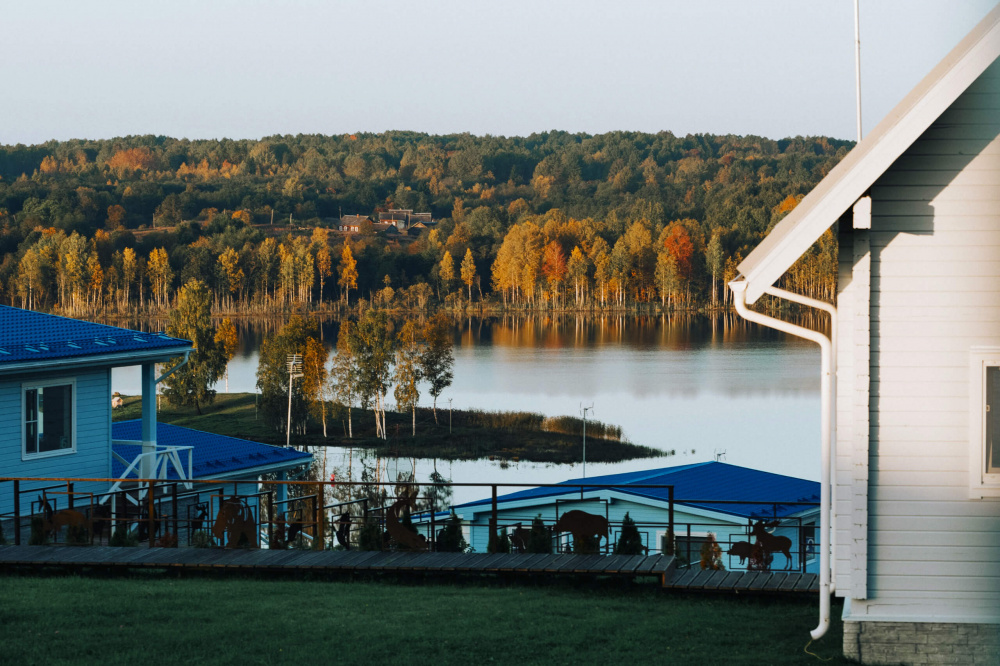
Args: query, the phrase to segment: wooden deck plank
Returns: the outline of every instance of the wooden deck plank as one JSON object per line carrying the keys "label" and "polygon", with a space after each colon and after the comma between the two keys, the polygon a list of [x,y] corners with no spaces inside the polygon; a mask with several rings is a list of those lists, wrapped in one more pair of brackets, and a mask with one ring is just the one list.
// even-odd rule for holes
{"label": "wooden deck plank", "polygon": [[637,567],[635,571],[638,574],[646,574],[659,573],[666,570],[669,559],[665,556],[658,554],[651,556],[647,556],[644,562]]}
{"label": "wooden deck plank", "polygon": [[699,572],[698,570],[687,569],[679,572],[668,582],[668,586],[671,587],[686,588]]}
{"label": "wooden deck plank", "polygon": [[728,576],[729,572],[722,570],[715,570],[709,579],[705,582],[704,587],[705,589],[718,590],[723,582]]}
{"label": "wooden deck plank", "polygon": [[718,584],[716,589],[725,590],[730,590],[734,589],[736,584],[745,573],[741,571],[729,571],[722,581]]}
{"label": "wooden deck plank", "polygon": [[780,589],[781,584],[786,580],[788,574],[783,572],[771,573],[771,578],[767,582],[762,589],[769,591],[774,591]]}
{"label": "wooden deck plank", "polygon": [[810,574],[804,574],[794,589],[797,592],[818,591],[819,585],[819,576],[816,574]]}
{"label": "wooden deck plank", "polygon": [[792,591],[801,578],[801,574],[795,573],[789,573],[778,589],[781,591]]}
{"label": "wooden deck plank", "polygon": [[706,584],[716,572],[709,570],[698,570],[697,575],[692,580],[689,585],[689,587],[694,588],[704,589]]}

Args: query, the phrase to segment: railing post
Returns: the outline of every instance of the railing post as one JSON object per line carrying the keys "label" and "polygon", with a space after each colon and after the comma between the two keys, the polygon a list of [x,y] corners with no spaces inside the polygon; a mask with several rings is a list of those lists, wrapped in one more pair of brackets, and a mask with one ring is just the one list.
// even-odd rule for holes
{"label": "railing post", "polygon": [[268,491],[268,520],[267,524],[268,546],[270,550],[273,546],[273,530],[275,506],[274,503],[274,492],[273,489]]}
{"label": "railing post", "polygon": [[177,546],[180,547],[179,536],[179,532],[178,515],[179,511],[178,506],[178,483],[174,483],[172,486],[172,504],[173,526],[173,531]]}
{"label": "railing post", "polygon": [[325,543],[323,543],[324,535],[323,536],[324,528],[325,510],[323,506],[324,502],[324,491],[322,482],[318,484],[315,502],[315,513],[316,527],[314,532],[315,538],[314,548],[318,543],[318,549],[323,551]]}
{"label": "railing post", "polygon": [[688,522],[686,532],[687,536],[686,541],[686,548],[688,567],[690,568],[692,567],[691,552],[691,524]]}
{"label": "railing post", "polygon": [[799,559],[800,557],[799,568],[802,573],[805,573],[806,569],[806,546],[804,536],[804,526],[800,517],[798,523]]}
{"label": "railing post", "polygon": [[21,545],[21,526],[20,503],[20,485],[19,480],[13,480],[14,496],[14,513],[15,517],[14,528],[14,533],[15,545]]}
{"label": "railing post", "polygon": [[429,550],[433,552],[436,550],[435,545],[436,525],[435,516],[434,497],[432,493],[429,499],[430,515],[430,538],[427,540],[430,545]]}
{"label": "railing post", "polygon": [[147,517],[148,523],[148,547],[152,548],[155,542],[154,533],[155,524],[154,513],[155,509],[154,505],[155,483],[151,479],[148,483],[147,497],[148,513]]}
{"label": "railing post", "polygon": [[672,484],[668,489],[668,538],[667,555],[674,555],[674,539],[674,487]]}
{"label": "railing post", "polygon": [[74,510],[73,483],[68,481],[67,481],[67,509]]}

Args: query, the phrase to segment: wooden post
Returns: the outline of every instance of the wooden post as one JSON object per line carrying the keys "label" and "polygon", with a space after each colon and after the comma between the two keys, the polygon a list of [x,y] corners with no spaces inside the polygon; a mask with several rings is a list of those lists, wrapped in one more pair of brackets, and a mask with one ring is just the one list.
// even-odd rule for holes
{"label": "wooden post", "polygon": [[674,555],[674,487],[672,484],[668,489],[668,532],[667,536],[668,540],[667,551],[667,555]]}
{"label": "wooden post", "polygon": [[429,498],[430,516],[430,537],[428,540],[429,546],[430,544],[429,550],[433,552],[435,549],[435,542],[436,528],[435,513],[434,500],[433,495]]}
{"label": "wooden post", "polygon": [[180,547],[179,536],[178,513],[178,492],[177,490],[178,484],[174,483],[172,487],[172,504],[173,526],[173,533],[176,540],[176,545]]}
{"label": "wooden post", "polygon": [[72,482],[67,481],[67,495],[68,509],[72,510],[74,507],[73,491],[73,487],[74,487]]}
{"label": "wooden post", "polygon": [[13,480],[14,496],[14,515],[15,519],[14,526],[14,533],[15,545],[21,545],[21,527],[20,504],[20,487],[19,480]]}
{"label": "wooden post", "polygon": [[275,513],[274,494],[274,490],[269,490],[267,494],[268,496],[268,521],[267,525],[268,545],[270,550],[273,546],[273,529]]}
{"label": "wooden post", "polygon": [[323,484],[319,483],[317,489],[317,494],[315,500],[315,514],[316,526],[314,532],[315,540],[314,547],[320,550],[324,549],[323,537],[324,519],[324,514],[325,510],[323,506],[323,499],[324,495],[323,488]]}

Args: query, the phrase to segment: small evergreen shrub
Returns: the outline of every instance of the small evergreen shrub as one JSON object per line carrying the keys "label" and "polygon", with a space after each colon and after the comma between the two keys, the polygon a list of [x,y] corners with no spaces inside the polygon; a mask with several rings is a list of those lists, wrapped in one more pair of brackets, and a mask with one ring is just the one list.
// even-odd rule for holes
{"label": "small evergreen shrub", "polygon": [[526,550],[530,553],[543,554],[552,554],[552,545],[551,532],[544,524],[541,519],[540,514],[533,519]]}
{"label": "small evergreen shrub", "polygon": [[190,546],[196,548],[208,548],[213,546],[212,538],[209,532],[204,530],[198,530],[193,533],[190,540]]}
{"label": "small evergreen shrub", "polygon": [[90,538],[89,531],[85,526],[79,525],[71,525],[67,527],[66,542],[68,545],[81,546],[85,546],[90,545]]}
{"label": "small evergreen shrub", "polygon": [[44,528],[44,522],[42,518],[37,516],[31,518],[30,529],[29,545],[44,545],[48,544],[48,535]]}
{"label": "small evergreen shrub", "polygon": [[643,545],[641,536],[634,521],[630,517],[629,513],[626,513],[623,519],[622,525],[618,540],[614,548],[613,553],[617,555],[642,555],[646,550]]}
{"label": "small evergreen shrub", "polygon": [[113,547],[134,547],[138,545],[138,536],[135,534],[125,526],[117,526],[110,540],[109,545]]}
{"label": "small evergreen shrub", "polygon": [[714,534],[710,532],[702,545],[700,552],[700,566],[702,570],[711,570],[716,571],[725,569],[722,559],[722,552],[721,547],[715,539]]}
{"label": "small evergreen shrub", "polygon": [[383,537],[378,520],[370,519],[358,530],[358,545],[361,551],[377,551],[382,549],[382,541]]}
{"label": "small evergreen shrub", "polygon": [[437,551],[442,552],[463,552],[468,548],[468,544],[464,538],[461,521],[453,511],[444,527],[439,532],[437,536]]}
{"label": "small evergreen shrub", "polygon": [[489,553],[510,553],[511,547],[509,536],[504,531],[499,534],[491,530],[491,534],[488,542],[487,551]]}

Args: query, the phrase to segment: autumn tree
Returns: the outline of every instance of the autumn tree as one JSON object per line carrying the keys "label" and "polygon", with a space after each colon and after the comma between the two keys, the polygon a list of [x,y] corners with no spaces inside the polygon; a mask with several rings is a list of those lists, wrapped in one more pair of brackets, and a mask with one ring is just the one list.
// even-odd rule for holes
{"label": "autumn tree", "polygon": [[336,401],[347,410],[347,433],[349,438],[353,438],[352,417],[352,408],[357,396],[357,370],[353,353],[351,347],[351,320],[343,319],[341,323],[337,341],[336,352],[332,365],[331,376]]}
{"label": "autumn tree", "polygon": [[421,370],[420,365],[421,351],[417,336],[418,332],[417,325],[408,319],[400,329],[397,338],[397,346],[395,358],[394,396],[399,410],[410,409],[412,417],[412,436],[416,435],[416,423],[415,410],[419,397],[419,388],[418,384],[421,378]]}
{"label": "autumn tree", "polygon": [[542,271],[549,283],[554,305],[558,306],[558,296],[560,292],[562,283],[567,271],[567,266],[564,252],[560,244],[555,241],[551,241],[545,247],[542,267]]}
{"label": "autumn tree", "polygon": [[439,279],[444,293],[448,293],[455,278],[455,272],[454,261],[450,252],[446,250],[439,264]]}
{"label": "autumn tree", "polygon": [[226,362],[224,374],[225,378],[226,393],[229,393],[228,376],[228,363],[234,358],[239,346],[239,337],[235,326],[229,318],[224,318],[217,328],[215,335],[215,343],[220,347]]}
{"label": "autumn tree", "polygon": [[570,256],[567,266],[567,275],[574,281],[574,304],[578,307],[583,304],[586,282],[587,278],[588,264],[586,257],[579,246],[575,246]]}
{"label": "autumn tree", "polygon": [[338,283],[341,288],[342,297],[345,303],[349,303],[349,293],[350,289],[357,289],[357,282],[358,278],[357,263],[352,254],[349,244],[345,241],[341,255],[341,260],[338,266],[338,272],[339,276]]}
{"label": "autumn tree", "polygon": [[721,235],[717,230],[712,236],[705,249],[706,264],[711,274],[712,285],[711,290],[711,302],[714,307],[717,303],[717,279],[722,273],[724,266],[724,256],[721,239]]}
{"label": "autumn tree", "polygon": [[[164,396],[174,405],[193,405],[201,415],[201,404],[210,404],[214,399],[216,392],[212,387],[223,374],[227,361],[223,345],[216,342],[216,331],[211,320],[211,293],[204,283],[193,278],[179,290],[175,307],[171,310],[167,330],[168,335],[190,340],[195,348],[190,354],[187,362],[164,380]],[[172,360],[171,366],[181,362],[180,358]]]}
{"label": "autumn tree", "polygon": [[393,360],[393,339],[389,331],[389,322],[386,313],[368,309],[350,331],[350,346],[355,359],[358,395],[363,405],[371,405],[375,416],[376,424],[376,438],[387,439],[385,424],[385,399],[392,377],[391,371]]}
{"label": "autumn tree", "polygon": [[328,352],[322,342],[314,337],[307,337],[303,355],[303,365],[302,392],[311,413],[321,421],[324,439],[327,437],[326,400],[328,371],[326,366],[328,357]]}
{"label": "autumn tree", "polygon": [[421,377],[430,383],[429,393],[433,396],[433,411],[436,424],[438,423],[436,411],[436,401],[443,391],[452,384],[453,376],[452,370],[454,363],[452,332],[452,324],[447,315],[439,312],[428,320],[423,329],[423,335],[425,346],[420,358]]}
{"label": "autumn tree", "polygon": [[[265,338],[261,343],[257,375],[257,387],[261,390],[260,409],[266,422],[277,430],[284,432],[287,426],[289,398],[291,402],[291,428],[304,433],[310,406],[308,398],[304,390],[305,378],[292,382],[289,396],[288,356],[294,354],[305,355],[308,339],[318,339],[318,324],[314,321],[294,316],[274,335]],[[303,365],[303,374],[313,370]]]}
{"label": "autumn tree", "polygon": [[475,263],[471,248],[468,248],[461,264],[460,271],[461,279],[468,289],[468,297],[471,304],[471,287],[475,281],[476,277],[476,270]]}

